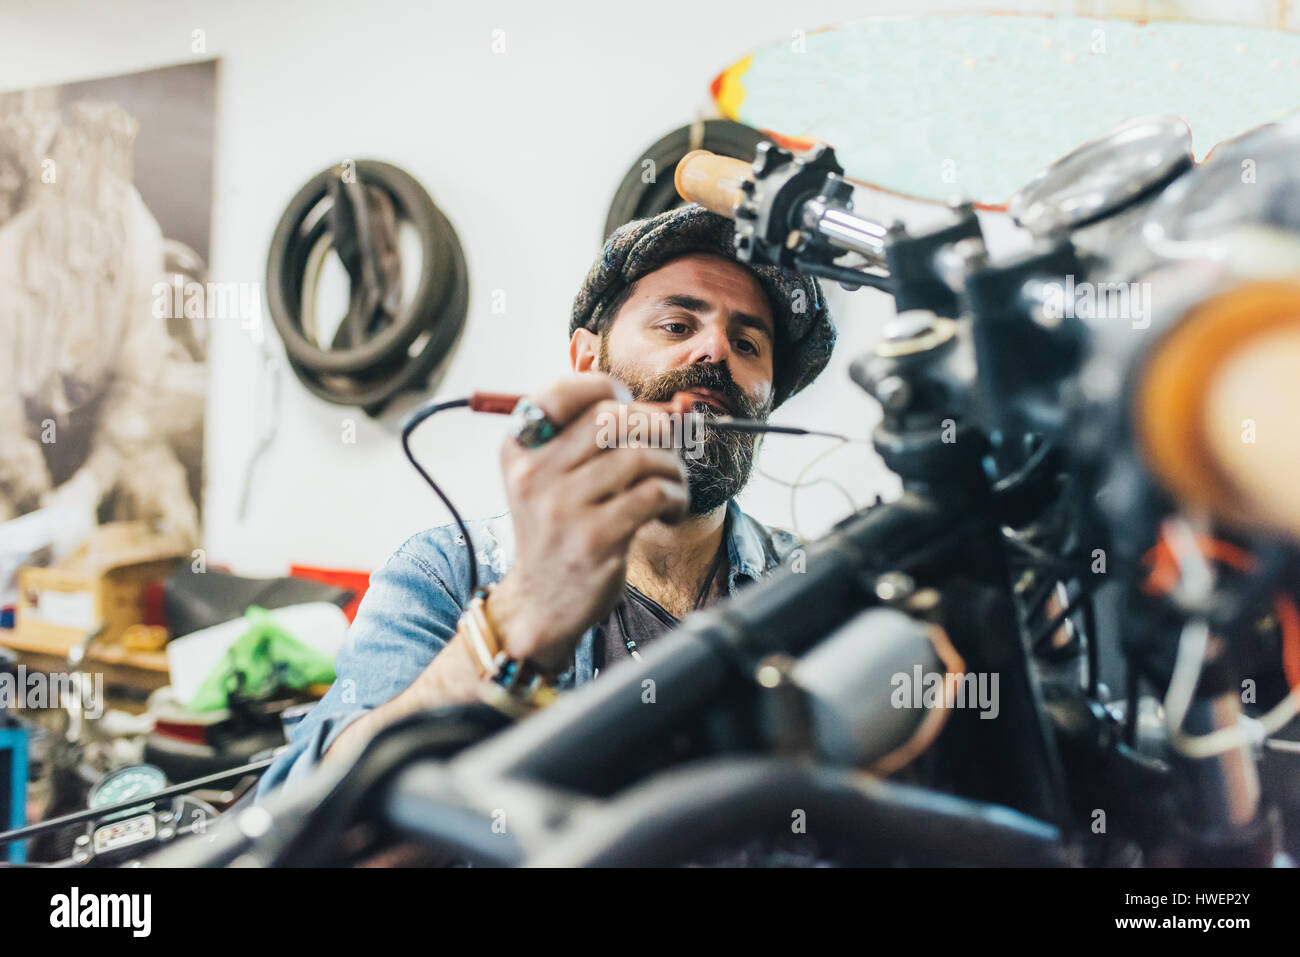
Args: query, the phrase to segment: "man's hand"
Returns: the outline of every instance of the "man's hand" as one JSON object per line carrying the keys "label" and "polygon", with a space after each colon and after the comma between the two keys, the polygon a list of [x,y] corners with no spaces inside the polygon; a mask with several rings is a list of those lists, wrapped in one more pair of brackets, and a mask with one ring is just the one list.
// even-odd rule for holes
{"label": "man's hand", "polygon": [[493,591],[487,607],[511,657],[529,658],[554,671],[562,671],[581,633],[612,611],[624,588],[630,544],[635,533],[651,520],[678,522],[688,514],[689,499],[686,472],[672,443],[672,420],[662,407],[628,402],[626,416],[645,415],[647,443],[631,448],[613,428],[627,393],[616,381],[599,373],[587,373],[561,383],[531,398],[561,430],[553,439],[537,449],[525,449],[511,438],[502,445],[501,464],[515,531],[514,566]]}
{"label": "man's hand", "polygon": [[[510,437],[501,450],[501,464],[515,531],[515,561],[510,571],[492,591],[487,610],[511,657],[528,658],[553,671],[562,671],[583,631],[614,609],[625,583],[629,548],[636,531],[651,520],[678,521],[688,513],[689,495],[685,470],[673,445],[672,418],[659,406],[627,404],[628,413],[646,416],[643,447],[601,447],[601,440],[618,436],[608,423],[617,423],[619,407],[627,392],[614,379],[588,372],[532,397],[561,431],[538,449],[524,449]],[[479,683],[477,659],[457,633],[407,690],[350,724],[331,746],[328,757],[350,752],[386,724],[412,712],[477,700]]]}

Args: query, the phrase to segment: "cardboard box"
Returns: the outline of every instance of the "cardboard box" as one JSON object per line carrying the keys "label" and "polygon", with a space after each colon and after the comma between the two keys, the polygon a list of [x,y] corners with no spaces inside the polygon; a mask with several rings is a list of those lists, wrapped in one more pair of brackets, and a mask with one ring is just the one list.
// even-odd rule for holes
{"label": "cardboard box", "polygon": [[95,644],[113,642],[130,626],[142,622],[141,592],[148,583],[168,576],[180,561],[189,557],[189,551],[170,536],[159,535],[143,522],[113,522],[98,527],[89,541],[56,567],[24,567],[18,574],[19,599],[16,611],[15,633],[22,638],[41,641],[56,649],[69,650],[102,624],[104,630]]}

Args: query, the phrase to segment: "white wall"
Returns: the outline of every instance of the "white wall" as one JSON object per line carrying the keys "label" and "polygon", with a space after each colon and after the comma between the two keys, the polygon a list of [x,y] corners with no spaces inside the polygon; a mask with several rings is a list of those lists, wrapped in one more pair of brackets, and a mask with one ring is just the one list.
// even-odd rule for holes
{"label": "white wall", "polygon": [[[861,0],[754,0],[713,4],[682,0],[649,3],[403,2],[396,0],[224,0],[218,2],[7,0],[0,7],[0,90],[134,71],[190,59],[193,30],[205,31],[206,57],[220,56],[212,271],[216,280],[261,283],[270,236],[287,200],[312,174],[345,157],[394,161],[421,181],[456,227],[468,257],[472,287],[467,333],[439,391],[451,395],[478,389],[525,392],[567,372],[567,323],[573,294],[597,251],[607,205],[623,173],[658,136],[711,108],[706,85],[720,69],[760,45],[809,29],[872,14],[970,6],[952,3],[875,4]],[[278,437],[262,467],[246,521],[236,518],[244,467],[255,440],[259,353],[247,332],[228,322],[212,333],[204,535],[211,559],[248,573],[275,574],[291,562],[373,569],[409,534],[447,519],[443,508],[404,461],[392,426],[313,398],[286,372]],[[841,342],[822,380],[779,410],[776,419],[868,436],[878,411],[846,378],[846,366],[893,311],[885,296],[867,291],[850,295],[834,288]],[[427,425],[416,442],[425,462],[468,517],[504,508],[496,463],[502,420],[451,412]],[[841,449],[810,474],[832,476],[861,503],[894,485],[868,447]],[[803,532],[817,534],[849,509],[842,495],[826,484],[800,493],[799,518]],[[789,480],[825,444],[819,440],[772,439],[759,466]],[[757,477],[741,500],[764,521],[790,525],[789,490]],[[900,211],[891,200],[874,199],[862,209],[885,218]],[[493,289],[507,294],[506,314],[489,311]],[[490,51],[494,29],[505,30],[506,53]],[[356,444],[341,441],[347,419],[357,422]],[[1054,3],[1003,3],[1002,9],[1041,9]]]}

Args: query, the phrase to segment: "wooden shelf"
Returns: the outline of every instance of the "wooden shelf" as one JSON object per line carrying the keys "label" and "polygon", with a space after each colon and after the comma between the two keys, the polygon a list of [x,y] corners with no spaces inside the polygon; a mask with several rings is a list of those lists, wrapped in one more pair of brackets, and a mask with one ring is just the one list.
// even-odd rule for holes
{"label": "wooden shelf", "polygon": [[[117,667],[137,669],[148,672],[161,672],[165,678],[170,675],[166,652],[130,652],[117,643],[98,643],[92,645],[86,655],[85,662],[96,662]],[[0,645],[21,652],[45,657],[62,659],[66,668],[66,659],[71,646],[70,642],[60,640],[38,639],[19,635],[15,630],[0,628]]]}

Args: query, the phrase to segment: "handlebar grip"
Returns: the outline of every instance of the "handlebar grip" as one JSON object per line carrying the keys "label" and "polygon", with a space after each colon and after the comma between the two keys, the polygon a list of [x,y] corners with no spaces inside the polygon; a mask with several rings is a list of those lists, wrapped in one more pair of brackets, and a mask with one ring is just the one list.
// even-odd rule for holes
{"label": "handlebar grip", "polygon": [[751,178],[752,166],[743,160],[719,155],[701,149],[688,152],[676,166],[674,182],[678,193],[685,200],[697,203],[731,219],[742,197],[741,183]]}
{"label": "handlebar grip", "polygon": [[1294,481],[1300,470],[1300,430],[1294,420],[1300,405],[1300,283],[1280,281],[1250,282],[1202,302],[1187,315],[1156,348],[1141,375],[1136,396],[1138,434],[1153,471],[1176,497],[1238,524],[1266,528],[1300,539],[1300,491]]}

